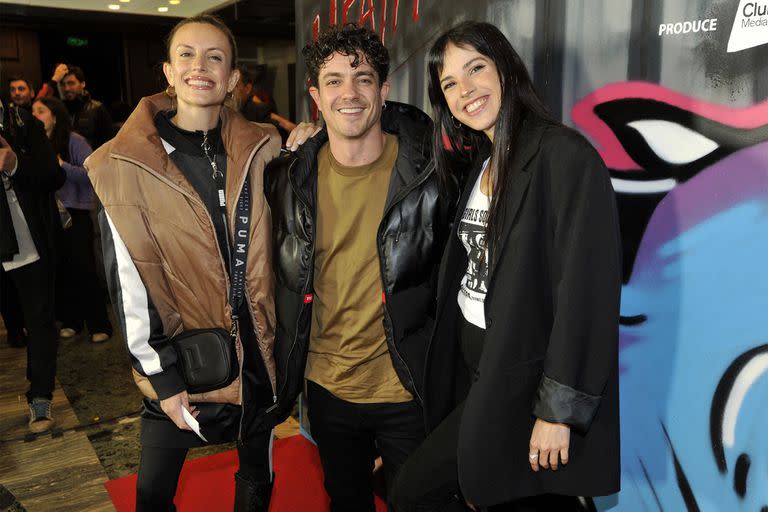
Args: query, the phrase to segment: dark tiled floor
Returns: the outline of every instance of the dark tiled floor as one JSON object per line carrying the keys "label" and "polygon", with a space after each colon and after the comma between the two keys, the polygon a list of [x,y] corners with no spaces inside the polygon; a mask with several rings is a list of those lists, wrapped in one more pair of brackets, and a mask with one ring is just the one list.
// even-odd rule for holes
{"label": "dark tiled floor", "polygon": [[[0,464],[0,512],[15,512],[24,510],[7,488],[12,489],[29,510],[76,510],[79,504],[72,504],[75,508],[63,508],[59,506],[70,501],[59,497],[74,485],[73,473],[52,475],[47,489],[38,489],[40,477],[68,448],[80,454],[90,453],[91,474],[84,485],[95,485],[92,499],[100,501],[89,504],[89,510],[112,510],[103,488],[104,472],[109,480],[136,473],[138,469],[141,396],[133,382],[127,350],[119,332],[105,343],[93,344],[86,333],[59,342],[57,378],[62,391],[57,390],[54,397],[54,412],[57,422],[55,435],[47,434],[31,440],[27,429],[23,394],[26,384],[23,380],[26,350],[7,347],[5,331],[0,320],[0,346],[6,378],[0,393],[0,407],[9,414],[0,421],[0,463],[5,462],[9,469]],[[24,460],[28,449],[38,449],[43,466],[30,475],[22,475]],[[192,449],[188,457],[193,458],[214,454],[233,448],[234,443]],[[276,437],[298,434],[298,423],[290,418],[276,429]],[[93,460],[94,452],[104,470]],[[59,503],[55,508],[48,508],[52,502]]]}

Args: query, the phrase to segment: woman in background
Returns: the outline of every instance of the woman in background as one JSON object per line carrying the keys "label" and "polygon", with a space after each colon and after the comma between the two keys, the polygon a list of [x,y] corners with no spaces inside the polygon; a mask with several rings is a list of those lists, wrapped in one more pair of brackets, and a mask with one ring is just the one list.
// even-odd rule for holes
{"label": "woman in background", "polygon": [[66,173],[67,179],[63,186],[56,192],[56,196],[72,217],[72,225],[62,233],[58,256],[57,289],[56,301],[58,318],[62,323],[59,335],[63,338],[72,338],[87,325],[91,341],[97,343],[107,341],[112,336],[112,327],[108,317],[106,303],[106,292],[100,284],[94,241],[95,232],[92,214],[94,206],[94,192],[82,163],[93,152],[86,139],[73,131],[67,108],[61,100],[51,97],[34,100],[32,114],[42,122],[58,156],[59,163]]}
{"label": "woman in background", "polygon": [[440,269],[436,324],[426,359],[424,406],[429,436],[402,468],[390,497],[397,510],[460,510],[504,504],[504,510],[578,510],[578,496],[606,495],[619,491],[618,331],[620,284],[620,246],[614,195],[608,174],[598,154],[582,136],[555,120],[536,93],[524,64],[504,35],[492,24],[466,21],[440,36],[429,51],[429,94],[435,118],[434,151],[439,173],[461,180],[465,187]]}

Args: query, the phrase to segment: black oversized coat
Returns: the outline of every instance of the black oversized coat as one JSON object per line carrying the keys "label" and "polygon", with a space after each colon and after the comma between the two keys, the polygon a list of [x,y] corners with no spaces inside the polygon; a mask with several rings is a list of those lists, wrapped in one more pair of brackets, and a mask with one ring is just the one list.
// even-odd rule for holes
{"label": "black oversized coat", "polygon": [[[583,137],[569,128],[528,121],[524,122],[512,165],[513,178],[506,195],[507,213],[497,247],[491,247],[488,292],[485,300],[486,336],[478,377],[468,392],[460,428],[458,447],[459,483],[468,501],[484,507],[520,497],[545,493],[592,496],[615,493],[619,488],[618,330],[621,268],[620,242],[615,201],[608,173],[597,153]],[[425,372],[425,412],[428,431],[434,429],[456,404],[456,375],[462,367],[456,336],[461,313],[456,302],[459,285],[467,266],[467,255],[455,233],[449,239],[440,269],[436,326],[429,348]],[[534,474],[528,462],[529,442],[535,417],[571,425],[570,462],[556,472],[547,469]],[[455,227],[489,151],[489,147],[475,160],[458,206]]]}

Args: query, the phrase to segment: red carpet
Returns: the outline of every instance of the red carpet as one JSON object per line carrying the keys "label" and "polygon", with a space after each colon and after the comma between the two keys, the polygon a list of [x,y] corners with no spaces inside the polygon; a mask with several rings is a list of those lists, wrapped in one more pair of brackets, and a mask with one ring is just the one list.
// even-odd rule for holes
{"label": "red carpet", "polygon": [[[269,512],[328,512],[329,500],[323,487],[323,477],[317,448],[303,436],[297,435],[288,438],[275,440],[273,450],[273,462],[276,478]],[[237,464],[237,454],[235,450],[186,462],[182,471],[175,501],[179,512],[201,512],[232,511],[234,499],[234,474]],[[105,485],[117,512],[133,512],[135,508],[135,496],[136,474],[109,481]],[[386,512],[386,505],[377,496],[376,501],[376,512]]]}

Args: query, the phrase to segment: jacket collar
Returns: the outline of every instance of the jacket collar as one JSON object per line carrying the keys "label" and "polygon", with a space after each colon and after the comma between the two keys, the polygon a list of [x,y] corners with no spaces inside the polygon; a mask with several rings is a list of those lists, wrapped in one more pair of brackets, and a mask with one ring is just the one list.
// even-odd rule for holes
{"label": "jacket collar", "polygon": [[80,110],[86,106],[92,99],[90,93],[86,90],[84,90],[83,93],[77,96],[71,100],[63,100],[66,106],[72,111]]}
{"label": "jacket collar", "polygon": [[[514,220],[521,205],[530,180],[531,175],[528,164],[538,151],[541,139],[547,127],[544,123],[529,119],[525,119],[521,126],[511,170],[510,184],[507,190],[508,198],[506,202],[508,206],[501,236],[496,248],[492,248],[490,256],[489,276],[491,276],[505,245]],[[465,182],[461,198],[458,204],[454,225],[457,226],[471,194],[472,188],[481,173],[484,161],[491,156],[492,146],[489,140],[484,139],[482,144],[477,153]]]}
{"label": "jacket collar", "polygon": [[[168,157],[154,122],[154,118],[157,112],[171,110],[173,101],[165,94],[161,93],[142,99],[113,140],[109,157],[131,160],[195,197],[197,194],[181,172]],[[227,158],[226,197],[237,197],[252,154],[269,136],[264,130],[246,120],[229,108],[224,106],[221,112],[222,128],[221,135]]]}
{"label": "jacket collar", "polygon": [[531,177],[531,170],[528,164],[538,152],[541,139],[548,125],[532,119],[525,119],[521,125],[519,137],[516,146],[516,151],[512,164],[510,181],[507,191],[508,198],[504,200],[508,205],[499,241],[496,248],[491,250],[489,270],[489,294],[493,283],[492,275],[506,244],[515,219],[524,199]]}
{"label": "jacket collar", "polygon": [[[531,174],[528,164],[538,152],[541,139],[547,128],[546,124],[527,119],[522,125],[512,166],[513,178],[507,193],[511,195],[508,202],[511,206],[507,213],[507,217],[498,248],[490,253],[489,286],[485,304],[488,304],[494,287],[493,271],[508,239],[513,222],[509,219],[514,219],[521,205],[530,180]],[[438,280],[436,318],[440,318],[446,302],[450,297],[445,293],[446,287],[456,285],[466,269],[467,254],[454,232],[449,238],[442,260]],[[454,230],[458,227],[473,187],[479,176],[485,160],[491,155],[492,144],[486,137],[481,145],[466,177],[452,226]],[[453,282],[446,282],[446,279],[453,279]]]}

